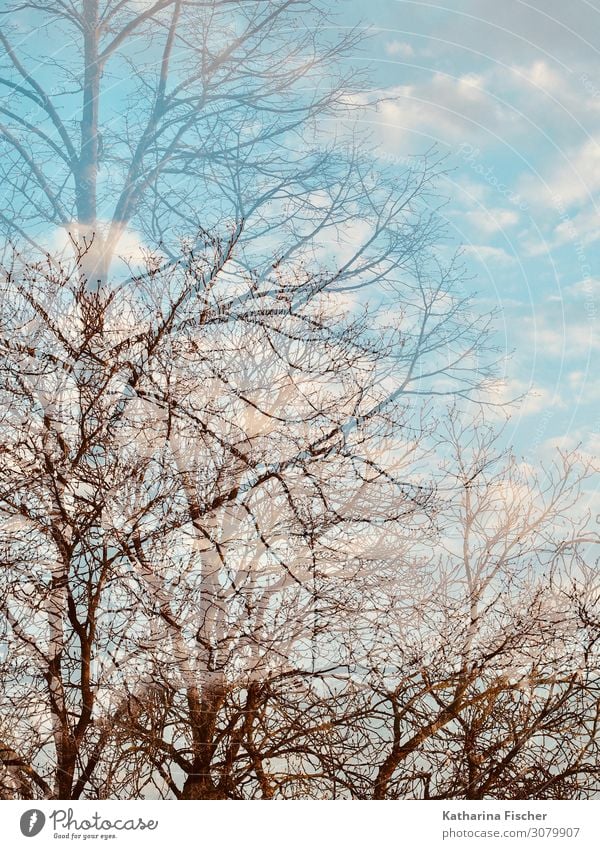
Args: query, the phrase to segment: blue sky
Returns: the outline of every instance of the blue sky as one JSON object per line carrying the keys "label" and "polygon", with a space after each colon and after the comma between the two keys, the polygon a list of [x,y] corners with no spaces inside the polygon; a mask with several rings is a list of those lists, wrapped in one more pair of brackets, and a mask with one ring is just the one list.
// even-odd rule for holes
{"label": "blue sky", "polygon": [[392,98],[368,114],[379,154],[388,161],[438,145],[452,169],[442,188],[450,200],[445,210],[452,238],[464,246],[466,262],[481,304],[502,309],[498,324],[499,343],[507,353],[504,382],[498,384],[499,400],[530,392],[512,419],[506,438],[531,462],[552,456],[557,445],[564,448],[578,445],[597,457],[600,446],[600,382],[596,379],[600,301],[600,269],[598,245],[598,194],[600,179],[600,1],[510,0],[456,0],[450,6],[411,0],[376,0],[368,5],[350,0],[342,5],[348,25],[358,21],[371,34],[360,61],[368,63],[376,92]]}

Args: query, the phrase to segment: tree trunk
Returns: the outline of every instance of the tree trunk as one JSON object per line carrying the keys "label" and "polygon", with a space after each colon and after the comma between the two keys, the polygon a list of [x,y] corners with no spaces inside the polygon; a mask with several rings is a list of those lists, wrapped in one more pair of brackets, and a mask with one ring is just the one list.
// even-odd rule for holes
{"label": "tree trunk", "polygon": [[227,797],[213,781],[211,774],[211,764],[216,748],[215,735],[218,713],[224,702],[226,691],[223,686],[214,686],[206,689],[201,697],[196,687],[189,687],[187,694],[194,753],[193,763],[184,785],[181,798],[185,800],[216,799],[226,799]]}
{"label": "tree trunk", "polygon": [[97,216],[97,203],[99,99],[102,70],[99,58],[98,42],[99,34],[99,0],[84,0],[84,18],[85,22],[84,43],[84,63],[83,103],[81,127],[81,145],[78,172],[76,176],[76,200],[77,214],[76,231],[72,236],[77,240],[80,250],[85,251],[82,262],[82,271],[89,292],[99,292],[107,277],[107,265],[102,235]]}

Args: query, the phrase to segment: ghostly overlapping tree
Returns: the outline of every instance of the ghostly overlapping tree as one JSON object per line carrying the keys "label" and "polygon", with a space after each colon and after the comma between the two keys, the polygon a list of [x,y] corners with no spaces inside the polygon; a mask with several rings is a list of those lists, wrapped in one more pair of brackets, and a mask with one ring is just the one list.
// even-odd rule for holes
{"label": "ghostly overlapping tree", "polygon": [[[60,241],[62,231],[94,245],[87,253],[88,270],[102,279],[127,227],[162,249],[176,250],[178,236],[207,232],[223,221],[252,222],[252,239],[267,231],[289,250],[320,229],[360,214],[368,205],[359,185],[365,177],[354,154],[340,154],[335,145],[335,122],[346,112],[359,77],[352,71],[340,72],[342,58],[357,42],[356,32],[336,32],[328,7],[310,0],[147,0],[84,0],[46,3],[35,0],[5,7],[0,24],[0,128],[2,200],[1,219],[7,236],[36,248]],[[131,236],[121,250],[131,249]]]}

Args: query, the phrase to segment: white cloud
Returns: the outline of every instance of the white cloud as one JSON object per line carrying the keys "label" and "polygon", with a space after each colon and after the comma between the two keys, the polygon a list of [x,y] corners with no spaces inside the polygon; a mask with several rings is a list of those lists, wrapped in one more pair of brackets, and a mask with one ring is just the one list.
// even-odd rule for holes
{"label": "white cloud", "polygon": [[496,381],[489,389],[490,395],[494,404],[499,406],[501,410],[505,411],[507,406],[513,404],[520,417],[536,415],[545,410],[564,406],[563,400],[558,396],[557,392],[543,386],[526,382],[522,380],[511,378]]}
{"label": "white cloud", "polygon": [[501,232],[518,224],[520,217],[516,210],[497,208],[481,208],[466,213],[466,218],[472,226],[483,233],[490,234]]}
{"label": "white cloud", "polygon": [[565,293],[569,295],[580,296],[595,298],[600,298],[600,278],[586,278],[588,279],[581,280],[565,288]]}
{"label": "white cloud", "polygon": [[545,164],[541,176],[545,179],[529,174],[522,178],[519,191],[532,206],[543,207],[550,203],[556,214],[564,216],[570,207],[594,200],[594,193],[600,189],[600,137],[591,138]]}
{"label": "white cloud", "polygon": [[378,104],[373,119],[378,126],[382,144],[387,148],[418,135],[453,144],[491,135],[503,136],[515,120],[509,106],[499,103],[486,88],[486,78],[480,75],[469,74],[457,77],[436,72],[420,83],[389,88],[381,93],[385,100]]}
{"label": "white cloud", "polygon": [[595,205],[591,205],[575,215],[570,219],[561,221],[554,231],[553,245],[558,246],[571,243],[575,246],[578,242],[582,245],[587,245],[597,240],[600,227],[600,219],[599,212]]}
{"label": "white cloud", "polygon": [[[148,253],[148,249],[144,244],[140,235],[133,228],[124,227],[120,236],[114,256],[113,265],[113,273],[117,265],[119,273],[123,270],[120,266],[129,263],[135,266],[143,262]],[[69,257],[73,255],[73,239],[77,241],[78,225],[74,222],[70,228],[56,227],[45,241],[48,249],[56,257]],[[97,227],[99,233],[105,236],[111,223],[107,221],[99,221]]]}
{"label": "white cloud", "polygon": [[480,262],[485,265],[491,264],[510,265],[514,264],[516,261],[515,257],[511,255],[501,248],[487,245],[472,244],[465,247],[465,252],[471,255]]}
{"label": "white cloud", "polygon": [[390,56],[396,56],[402,58],[409,58],[413,56],[415,52],[413,47],[406,42],[396,40],[386,43],[385,52]]}
{"label": "white cloud", "polygon": [[[600,433],[578,428],[569,433],[551,436],[542,443],[540,452],[554,459],[557,450],[567,453],[577,451],[582,460],[594,463],[600,458]],[[597,507],[595,511],[600,516],[600,492],[596,492],[596,499]],[[588,499],[591,493],[587,493]]]}
{"label": "white cloud", "polygon": [[[511,326],[517,342],[517,350],[529,352],[529,356],[542,356],[548,359],[568,359],[575,358],[584,362],[592,353],[600,348],[600,340],[594,330],[592,322],[586,321],[579,316],[561,315],[545,315],[542,310],[538,309],[535,317],[515,317],[511,319]],[[560,309],[562,304],[555,305]]]}

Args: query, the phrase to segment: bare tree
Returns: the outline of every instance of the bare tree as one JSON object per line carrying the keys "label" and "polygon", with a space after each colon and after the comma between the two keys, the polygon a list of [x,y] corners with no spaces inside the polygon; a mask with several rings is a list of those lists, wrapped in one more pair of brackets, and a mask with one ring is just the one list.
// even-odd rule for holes
{"label": "bare tree", "polygon": [[[156,792],[190,798],[224,797],[242,793],[229,768],[243,749],[248,781],[267,787],[262,754],[249,743],[250,717],[264,709],[263,695],[288,680],[323,679],[326,668],[348,668],[348,623],[380,581],[391,581],[392,564],[410,529],[430,524],[431,485],[418,471],[417,457],[426,453],[428,423],[414,397],[438,392],[463,396],[478,386],[485,372],[473,372],[473,352],[487,333],[487,318],[478,322],[452,293],[454,270],[441,270],[425,244],[431,226],[426,215],[419,235],[421,259],[411,280],[407,259],[384,255],[377,267],[403,269],[405,297],[395,317],[386,304],[345,309],[339,286],[348,270],[311,272],[278,262],[268,278],[247,272],[236,256],[239,228],[225,240],[206,237],[201,251],[184,247],[184,260],[165,268],[165,257],[149,253],[144,271],[124,284],[91,294],[80,271],[85,255],[62,267],[53,257],[37,263],[16,262],[4,272],[1,313],[3,441],[0,506],[5,522],[1,540],[5,588],[1,607],[4,644],[2,714],[11,718],[5,733],[6,794],[72,798]],[[356,281],[370,286],[365,267]]]}
{"label": "bare tree", "polygon": [[343,307],[336,273],[277,266],[266,280],[236,262],[237,229],[228,240],[206,239],[201,253],[184,249],[184,260],[165,269],[164,255],[148,254],[145,272],[97,297],[80,273],[83,257],[60,267],[54,259],[4,269],[0,328],[3,450],[0,455],[2,687],[2,795],[52,798],[173,796],[177,798],[406,798],[563,797],[594,793],[597,755],[597,597],[583,548],[598,541],[576,509],[589,470],[565,456],[546,477],[495,452],[495,434],[480,421],[466,425],[454,411],[443,428],[427,400],[440,394],[461,398],[479,387],[472,356],[487,328],[466,309],[453,308],[452,277],[445,270],[437,281],[422,272],[436,266],[422,253],[395,320],[388,305]]}
{"label": "bare tree", "polygon": [[[438,428],[438,451],[444,455],[448,474],[427,505],[428,524],[417,523],[422,511],[411,510],[385,546],[382,537],[338,573],[329,573],[318,597],[325,614],[319,635],[330,647],[317,653],[318,663],[308,669],[299,656],[282,668],[264,668],[252,682],[223,687],[218,704],[206,705],[200,715],[210,718],[205,746],[203,798],[376,798],[474,799],[583,798],[597,793],[598,733],[598,593],[593,571],[586,566],[598,538],[578,505],[593,468],[575,454],[561,456],[553,467],[537,475],[498,448],[498,435],[482,421],[466,425],[452,412],[446,432]],[[122,732],[140,747],[128,772],[150,779],[149,752],[157,753],[162,776],[186,772],[192,726],[187,707],[172,688],[165,687],[171,698],[148,702]],[[167,793],[186,797],[172,780]],[[158,727],[162,727],[161,746],[156,745]]]}
{"label": "bare tree", "polygon": [[[439,446],[449,475],[439,489],[447,495],[439,516],[439,537],[422,562],[429,587],[405,600],[412,612],[396,622],[392,615],[385,618],[388,639],[376,640],[364,680],[371,693],[363,697],[364,727],[371,729],[362,753],[367,768],[347,778],[348,793],[363,798],[513,798],[580,798],[597,793],[598,735],[598,631],[590,610],[597,610],[598,594],[591,591],[586,564],[599,540],[580,504],[583,489],[596,470],[576,454],[558,456],[552,467],[538,472],[498,449],[498,434],[481,419],[467,423],[454,411],[449,418]],[[395,638],[394,653],[385,647]]]}
{"label": "bare tree", "polygon": [[88,274],[104,279],[120,239],[129,226],[152,246],[175,249],[178,238],[245,221],[246,229],[273,241],[278,227],[282,253],[312,237],[324,225],[329,227],[365,213],[368,203],[362,196],[361,181],[367,179],[368,165],[355,152],[342,153],[336,142],[336,122],[348,109],[361,76],[351,70],[341,73],[342,59],[357,43],[357,31],[336,31],[327,6],[308,0],[159,0],[142,4],[136,0],[80,0],[72,3],[14,2],[2,12],[0,75],[0,130],[3,207],[0,217],[10,238],[40,249],[55,249],[60,232],[69,233],[85,250]]}

